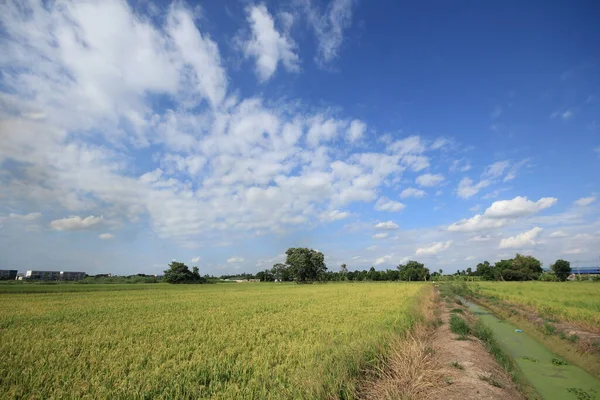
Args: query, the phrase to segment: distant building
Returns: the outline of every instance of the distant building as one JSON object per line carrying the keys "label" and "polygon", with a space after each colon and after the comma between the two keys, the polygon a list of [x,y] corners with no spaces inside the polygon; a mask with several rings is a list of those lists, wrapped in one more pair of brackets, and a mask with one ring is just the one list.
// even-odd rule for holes
{"label": "distant building", "polygon": [[567,279],[570,280],[575,280],[579,278],[587,279],[591,279],[591,277],[600,275],[600,267],[572,267],[571,274]]}
{"label": "distant building", "polygon": [[69,281],[80,280],[84,279],[86,277],[86,273],[84,272],[60,271],[60,279],[63,280]]}
{"label": "distant building", "polygon": [[18,271],[16,270],[0,270],[0,280],[15,280],[17,276]]}
{"label": "distant building", "polygon": [[30,280],[38,280],[55,281],[59,280],[70,281],[80,280],[85,278],[86,272],[57,271],[46,271],[28,270],[25,275],[25,279]]}
{"label": "distant building", "polygon": [[60,278],[60,271],[45,271],[31,270],[27,270],[25,275],[25,279],[28,280],[59,280]]}

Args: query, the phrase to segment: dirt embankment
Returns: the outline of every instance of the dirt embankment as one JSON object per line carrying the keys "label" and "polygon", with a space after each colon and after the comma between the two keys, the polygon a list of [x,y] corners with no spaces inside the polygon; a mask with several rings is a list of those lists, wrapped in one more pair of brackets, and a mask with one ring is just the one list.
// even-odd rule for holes
{"label": "dirt embankment", "polygon": [[500,367],[478,339],[472,336],[460,336],[452,332],[449,324],[451,309],[461,308],[460,315],[464,317],[466,310],[453,303],[443,302],[435,292],[423,302],[422,308],[429,322],[421,324],[410,334],[398,339],[380,371],[375,371],[363,386],[359,394],[360,399],[406,399],[417,400],[424,399],[443,400],[490,399],[507,400],[524,399],[504,369]]}

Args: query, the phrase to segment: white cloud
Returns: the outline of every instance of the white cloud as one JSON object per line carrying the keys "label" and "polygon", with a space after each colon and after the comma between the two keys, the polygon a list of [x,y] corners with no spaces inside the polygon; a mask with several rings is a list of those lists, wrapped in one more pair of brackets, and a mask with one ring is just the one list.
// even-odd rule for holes
{"label": "white cloud", "polygon": [[474,256],[467,256],[466,258],[465,256],[465,261],[471,261],[476,259],[476,257]]}
{"label": "white cloud", "polygon": [[227,258],[227,263],[231,263],[235,264],[244,262],[245,261],[244,258],[240,257],[233,257],[228,259]]}
{"label": "white cloud", "polygon": [[500,219],[493,219],[485,218],[482,214],[478,214],[473,217],[468,219],[462,219],[450,225],[448,228],[449,231],[462,232],[471,232],[502,227],[506,224],[506,220]]}
{"label": "white cloud", "polygon": [[587,197],[581,198],[575,201],[574,204],[575,205],[579,207],[581,207],[589,205],[596,201],[596,196],[589,196],[591,197]]}
{"label": "white cloud", "polygon": [[445,180],[444,176],[440,174],[431,174],[427,173],[419,176],[416,179],[416,183],[420,185],[420,186],[429,187],[433,187],[438,185]]}
{"label": "white cloud", "polygon": [[403,190],[400,194],[400,198],[406,198],[413,197],[418,198],[426,196],[426,192],[420,189],[412,188],[408,188]]}
{"label": "white cloud", "polygon": [[391,255],[386,255],[381,257],[380,257],[375,260],[374,265],[379,265],[387,263],[391,260],[393,256]]}
{"label": "white cloud", "polygon": [[386,197],[381,197],[376,203],[374,208],[378,211],[398,212],[404,209],[405,205],[399,202],[394,201],[389,199]]}
{"label": "white cloud", "polygon": [[378,233],[371,236],[375,239],[383,239],[387,237],[388,237],[388,233]]}
{"label": "white cloud", "polygon": [[475,236],[468,239],[468,242],[486,242],[491,240],[493,238],[489,235],[478,235],[480,236]]}
{"label": "white cloud", "polygon": [[91,229],[99,225],[103,221],[103,217],[87,216],[89,217],[82,218],[78,216],[74,216],[66,218],[54,220],[50,222],[50,227],[55,230],[60,231],[85,230]]}
{"label": "white cloud", "polygon": [[296,46],[293,40],[285,35],[282,35],[276,30],[274,20],[264,4],[247,7],[248,20],[252,33],[250,38],[242,44],[245,53],[247,57],[252,57],[256,59],[256,72],[261,81],[267,81],[275,72],[280,61],[288,72],[299,72],[299,56],[294,51]]}
{"label": "white cloud", "polygon": [[430,255],[434,255],[446,250],[451,246],[452,242],[450,239],[449,241],[441,242],[437,242],[428,247],[418,248],[416,251],[416,255],[420,255],[425,256]]}
{"label": "white cloud", "polygon": [[363,122],[359,120],[353,120],[350,124],[350,125],[347,132],[347,137],[350,142],[354,142],[359,139],[363,136],[366,130],[366,124]]}
{"label": "white cloud", "polygon": [[326,219],[330,221],[334,221],[341,220],[347,218],[350,214],[351,213],[345,211],[341,211],[336,209],[326,214]]}
{"label": "white cloud", "polygon": [[391,221],[377,223],[375,226],[375,229],[388,230],[395,230],[399,228],[399,227],[397,224],[390,220]]}
{"label": "white cloud", "polygon": [[439,138],[438,138],[430,145],[430,149],[434,150],[438,150],[443,148],[451,144],[451,141],[445,138],[441,137]]}
{"label": "white cloud", "polygon": [[552,206],[557,202],[557,198],[542,198],[536,202],[530,201],[525,197],[518,196],[511,200],[506,200],[494,202],[483,214],[477,214],[471,218],[459,220],[448,227],[448,231],[463,232],[471,232],[483,230],[499,228],[505,225],[512,219],[530,215]]}
{"label": "white cloud", "polygon": [[337,58],[341,47],[343,43],[343,38],[344,30],[350,27],[352,20],[352,12],[353,0],[332,0],[325,11],[319,9],[312,6],[310,0],[305,0],[304,4],[309,24],[313,28],[318,44],[318,53],[315,58],[318,64],[327,64]]}
{"label": "white cloud", "polygon": [[482,189],[488,186],[492,183],[491,181],[486,179],[482,180],[475,185],[474,182],[471,178],[465,177],[460,181],[458,186],[457,191],[458,196],[464,199],[467,199],[475,195]]}
{"label": "white cloud", "polygon": [[103,240],[108,240],[114,238],[114,235],[110,233],[103,233],[98,236],[98,237]]}
{"label": "white cloud", "polygon": [[569,236],[565,231],[559,230],[550,234],[549,237],[556,238],[564,238]]}
{"label": "white cloud", "polygon": [[492,164],[486,167],[483,173],[483,177],[485,178],[492,179],[500,177],[509,166],[510,162],[506,160],[504,161],[499,161]]}
{"label": "white cloud", "polygon": [[531,201],[524,197],[518,196],[511,200],[496,201],[485,211],[484,216],[488,218],[514,218],[535,213],[552,206],[557,203],[557,199],[552,197],[542,198],[536,202]]}
{"label": "white cloud", "polygon": [[25,221],[33,221],[39,219],[42,215],[42,214],[38,212],[33,212],[35,213],[24,214],[20,214],[10,213],[8,217],[8,218],[13,219]]}
{"label": "white cloud", "polygon": [[468,161],[461,159],[457,160],[453,160],[451,164],[450,165],[449,171],[452,173],[459,172],[466,172],[472,169],[472,167]]}
{"label": "white cloud", "polygon": [[197,256],[190,259],[191,263],[199,263],[201,261],[201,257],[199,256]]}
{"label": "white cloud", "polygon": [[541,227],[536,227],[528,231],[521,233],[516,236],[502,239],[500,243],[499,248],[504,249],[521,249],[531,247],[537,244],[536,240],[539,235],[543,230]]}

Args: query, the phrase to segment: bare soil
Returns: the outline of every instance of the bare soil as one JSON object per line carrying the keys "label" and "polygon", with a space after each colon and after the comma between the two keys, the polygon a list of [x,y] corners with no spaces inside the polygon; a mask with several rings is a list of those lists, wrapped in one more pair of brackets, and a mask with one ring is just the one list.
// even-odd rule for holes
{"label": "bare soil", "polygon": [[467,319],[472,318],[466,309],[455,304],[450,305],[440,300],[439,296],[434,296],[424,299],[421,310],[429,321],[439,320],[437,325],[421,325],[408,336],[401,338],[392,346],[392,350],[383,368],[366,380],[357,396],[362,399],[377,400],[405,399],[416,400],[457,400],[480,399],[519,400],[526,399],[516,388],[510,377],[488,352],[477,338],[469,336],[467,340],[458,340],[458,335],[451,332],[449,322],[451,308],[461,308],[464,312],[460,316]]}
{"label": "bare soil", "polygon": [[[479,340],[473,336],[469,336],[468,340],[458,340],[458,336],[450,330],[449,320],[450,316],[450,308],[457,308],[454,303],[450,306],[443,302],[441,303],[442,310],[441,317],[443,323],[437,330],[433,336],[432,344],[436,350],[436,356],[445,367],[446,385],[445,389],[426,398],[437,400],[493,399],[504,400],[525,399],[517,389],[509,376],[487,351]],[[464,318],[464,314],[457,314]]]}

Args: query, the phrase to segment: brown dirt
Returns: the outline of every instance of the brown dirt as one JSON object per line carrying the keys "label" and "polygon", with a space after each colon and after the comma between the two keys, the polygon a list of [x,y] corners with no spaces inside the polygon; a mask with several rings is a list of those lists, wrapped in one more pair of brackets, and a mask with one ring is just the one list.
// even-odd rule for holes
{"label": "brown dirt", "polygon": [[[421,325],[408,335],[398,338],[380,371],[371,371],[371,377],[366,380],[357,394],[357,398],[373,400],[431,400],[457,400],[480,399],[521,400],[526,398],[519,393],[511,379],[486,350],[477,338],[470,336],[468,340],[457,340],[457,335],[451,332],[449,325],[450,308],[458,307],[454,304],[449,306],[432,293],[422,303],[420,309],[430,323]],[[463,369],[451,366],[456,361]]]}
{"label": "brown dirt", "polygon": [[[470,336],[468,340],[457,340],[458,335],[451,332],[449,324],[450,313],[448,304],[442,303],[443,310],[441,316],[443,323],[437,330],[433,337],[433,345],[436,350],[436,356],[445,367],[446,385],[444,390],[427,397],[429,399],[440,400],[491,399],[505,400],[524,399],[506,372],[496,362],[477,338]],[[451,365],[454,361],[464,368],[462,370]],[[494,386],[490,381],[498,385],[503,387]],[[450,307],[455,308],[455,304]]]}

